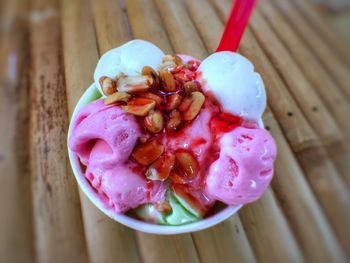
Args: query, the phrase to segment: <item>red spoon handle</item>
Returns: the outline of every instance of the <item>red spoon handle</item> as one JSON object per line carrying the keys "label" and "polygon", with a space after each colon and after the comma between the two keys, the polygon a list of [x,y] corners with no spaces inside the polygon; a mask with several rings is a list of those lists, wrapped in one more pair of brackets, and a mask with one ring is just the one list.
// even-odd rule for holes
{"label": "red spoon handle", "polygon": [[228,20],[222,37],[219,45],[216,52],[223,51],[229,51],[236,52],[240,42],[241,38],[246,27],[253,9],[257,1],[255,0],[235,0],[233,8],[231,12]]}

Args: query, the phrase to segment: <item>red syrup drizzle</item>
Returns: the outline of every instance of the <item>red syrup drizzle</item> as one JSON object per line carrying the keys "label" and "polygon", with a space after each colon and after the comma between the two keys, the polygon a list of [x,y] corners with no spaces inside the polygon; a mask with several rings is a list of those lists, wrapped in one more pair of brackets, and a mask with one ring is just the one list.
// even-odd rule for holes
{"label": "red syrup drizzle", "polygon": [[[210,202],[208,197],[206,197],[204,188],[206,188],[205,178],[208,172],[210,165],[219,158],[220,151],[219,142],[220,138],[226,133],[242,125],[243,121],[241,117],[226,113],[221,110],[220,104],[210,92],[205,93],[206,99],[206,105],[213,114],[210,121],[209,126],[212,138],[212,142],[202,164],[201,170],[198,176],[198,180],[189,182],[178,181],[174,181],[172,189],[176,194],[182,198],[196,210],[200,215],[205,216],[210,210],[214,204]],[[190,148],[192,148],[207,142],[202,138],[196,138],[191,144]],[[183,132],[179,132],[174,136],[184,136]],[[192,125],[190,123],[186,125]]]}
{"label": "red syrup drizzle", "polygon": [[[211,112],[212,116],[209,123],[209,127],[212,138],[212,142],[199,170],[198,174],[192,178],[187,177],[181,170],[176,162],[172,172],[168,179],[171,189],[201,215],[204,216],[211,209],[214,204],[205,194],[205,177],[211,164],[219,158],[219,140],[223,134],[232,130],[242,124],[242,118],[220,111],[220,105],[211,93],[205,93],[206,101],[204,106]],[[183,92],[181,84],[185,81],[192,81],[200,78],[201,73],[196,71],[200,64],[198,61],[189,61],[187,67],[181,66],[177,66],[171,71],[175,78],[177,90],[173,92],[168,92],[158,89],[150,89],[151,92],[157,95],[162,99],[162,103],[158,108],[162,113],[166,123],[170,117],[170,111],[166,111],[164,108],[168,96],[174,94]],[[185,122],[174,131],[169,131],[165,129],[157,134],[151,133],[144,127],[144,121],[143,117],[135,117],[142,128],[143,137],[148,141],[155,139],[161,142],[170,138],[174,140],[187,137],[186,129],[191,126],[193,121]],[[192,149],[208,142],[203,137],[198,137],[191,140],[188,149],[178,148],[170,149],[163,142],[165,152],[175,153],[178,151],[185,151],[194,156]],[[131,162],[136,165],[132,166],[132,171],[145,177],[146,166],[141,165],[134,161],[131,156]],[[154,182],[147,179],[147,185],[146,198],[149,203],[151,200],[151,196],[154,186]]]}
{"label": "red syrup drizzle", "polygon": [[154,186],[154,182],[149,180],[147,182],[147,187],[146,198],[149,203],[151,199],[151,194]]}
{"label": "red syrup drizzle", "polygon": [[[209,125],[213,141],[209,148],[208,153],[205,157],[203,163],[204,167],[201,167],[201,171],[199,179],[196,185],[190,184],[174,184],[172,189],[176,194],[180,196],[196,210],[200,215],[205,216],[207,212],[211,209],[214,204],[210,202],[208,198],[206,197],[204,189],[206,188],[205,178],[209,168],[211,164],[219,158],[220,151],[219,142],[220,139],[223,134],[233,130],[237,127],[241,126],[242,122],[242,118],[227,113],[219,112],[212,117]],[[202,140],[198,139],[193,142],[195,146],[198,142],[202,143],[206,143]]]}
{"label": "red syrup drizzle", "polygon": [[[205,178],[209,168],[212,163],[219,158],[219,154],[220,150],[219,145],[219,141],[222,135],[242,125],[243,121],[241,117],[235,116],[231,114],[223,112],[219,110],[219,104],[211,94],[206,94],[206,100],[210,100],[206,105],[210,108],[212,108],[213,115],[210,121],[209,126],[212,138],[212,142],[209,148],[208,153],[205,157],[201,167],[200,172],[197,176],[196,180],[189,180],[180,173],[178,172],[171,178],[172,182],[172,190],[189,204],[195,210],[202,216],[205,216],[208,211],[212,208],[213,204],[205,194]],[[191,125],[190,121],[179,131],[172,133],[172,138],[181,138],[187,135],[184,131],[186,127]],[[191,143],[189,149],[192,149],[207,142],[204,138],[199,137],[194,139]]]}

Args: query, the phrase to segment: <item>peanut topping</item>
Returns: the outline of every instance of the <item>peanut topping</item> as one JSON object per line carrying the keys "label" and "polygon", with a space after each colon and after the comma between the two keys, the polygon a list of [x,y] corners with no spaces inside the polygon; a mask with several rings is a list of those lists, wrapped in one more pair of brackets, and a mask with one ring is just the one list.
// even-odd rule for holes
{"label": "peanut topping", "polygon": [[152,110],[153,110],[156,104],[157,103],[153,100],[142,98],[133,98],[133,99],[129,101],[127,105],[121,107],[123,110],[131,114],[138,116],[145,116]]}
{"label": "peanut topping", "polygon": [[122,77],[118,79],[117,86],[118,91],[122,92],[135,93],[144,92],[148,90],[151,86],[153,83],[153,78],[150,76],[134,76],[132,77]]}
{"label": "peanut topping", "polygon": [[157,88],[159,85],[159,77],[156,71],[152,68],[148,66],[145,66],[144,68],[143,66],[142,73],[140,73],[144,76],[148,76],[152,77],[153,81],[153,86]]}
{"label": "peanut topping", "polygon": [[166,61],[158,67],[158,71],[170,71],[176,67],[176,65],[174,61],[170,60],[171,61]]}
{"label": "peanut topping", "polygon": [[169,153],[164,153],[150,166],[146,172],[146,177],[151,180],[158,180],[163,181],[167,179],[169,177],[170,173],[174,166],[175,162],[175,157],[173,154]]}
{"label": "peanut topping", "polygon": [[172,209],[168,201],[164,201],[160,203],[155,203],[155,208],[160,212],[166,214],[170,213],[172,210]]}
{"label": "peanut topping", "polygon": [[176,84],[174,76],[169,72],[165,71],[161,70],[163,71],[160,71],[160,78],[162,85],[162,86],[165,91],[172,92],[176,91]]}
{"label": "peanut topping", "polygon": [[163,100],[161,97],[153,93],[149,92],[147,92],[143,93],[137,94],[137,97],[150,99],[155,101],[156,102],[156,106],[160,106],[162,104]]}
{"label": "peanut topping", "polygon": [[175,108],[170,114],[170,118],[166,126],[167,130],[175,130],[180,126],[182,119],[182,117],[180,113]]}
{"label": "peanut topping", "polygon": [[183,120],[189,121],[194,119],[198,114],[200,111],[202,106],[203,106],[205,99],[204,95],[200,92],[192,92],[191,94],[191,98],[190,98],[192,102],[188,108],[184,111],[183,116]]}
{"label": "peanut topping", "polygon": [[200,84],[196,81],[187,81],[189,82],[185,82],[183,86],[185,91],[188,93],[190,93],[196,91],[200,91]]}
{"label": "peanut topping", "polygon": [[176,164],[179,168],[187,177],[191,178],[197,175],[197,174],[199,170],[199,166],[197,161],[193,155],[189,152],[185,150],[180,150],[175,153],[176,158]]}
{"label": "peanut topping", "polygon": [[167,55],[164,56],[163,60],[163,64],[170,62],[172,62],[176,64],[177,65],[183,65],[183,61],[182,60],[179,56],[175,55],[175,56],[167,54]]}
{"label": "peanut topping", "polygon": [[171,180],[174,184],[186,184],[186,178],[179,173],[179,172],[174,169],[173,169],[169,176],[169,180],[170,178]]}
{"label": "peanut topping", "polygon": [[165,107],[164,108],[165,110],[170,111],[178,107],[181,103],[184,96],[178,93],[177,94],[169,95],[167,98],[167,102]]}
{"label": "peanut topping", "polygon": [[144,124],[147,130],[153,133],[157,133],[163,130],[164,126],[164,118],[162,114],[159,110],[155,110],[157,111],[152,111],[146,116],[144,120]]}
{"label": "peanut topping", "polygon": [[123,92],[115,92],[107,97],[104,101],[105,105],[108,105],[117,102],[124,101],[122,102],[127,102],[131,97],[131,95],[127,93]]}
{"label": "peanut topping", "polygon": [[180,110],[178,111],[185,112],[190,107],[193,101],[191,97],[191,95],[190,95],[188,96],[187,96],[183,99],[181,104],[180,104],[178,108]]}
{"label": "peanut topping", "polygon": [[104,76],[99,79],[99,82],[102,88],[103,93],[107,96],[112,94],[116,92],[117,91],[116,84],[115,80],[112,79],[108,77]]}
{"label": "peanut topping", "polygon": [[180,65],[179,66],[184,64],[182,60],[179,56],[175,55],[174,57],[174,61],[176,65]]}
{"label": "peanut topping", "polygon": [[163,58],[163,63],[170,61],[174,61],[174,56],[170,54],[166,54]]}
{"label": "peanut topping", "polygon": [[[116,103],[127,113],[135,115],[138,121],[143,127],[143,134],[140,139],[138,144],[134,149],[132,155],[133,159],[142,166],[142,171],[145,171],[145,176],[150,180],[157,180],[161,181],[170,180],[176,184],[184,184],[191,178],[197,175],[199,171],[199,166],[195,156],[190,151],[182,149],[178,150],[169,148],[167,152],[162,143],[164,137],[163,132],[171,132],[178,133],[185,123],[194,120],[199,113],[205,101],[205,97],[201,91],[201,86],[196,80],[196,71],[199,65],[197,61],[184,62],[179,56],[166,55],[164,56],[162,65],[156,70],[148,66],[143,67],[141,75],[137,76],[127,76],[121,73],[117,78],[117,81],[103,76],[100,81],[104,93],[109,96],[104,100],[106,105]],[[158,204],[158,209],[165,212],[170,211],[166,203]]]}
{"label": "peanut topping", "polygon": [[164,150],[164,148],[161,143],[157,140],[153,140],[140,145],[139,145],[135,148],[132,154],[132,157],[139,163],[143,165],[147,166],[151,164],[160,157]]}

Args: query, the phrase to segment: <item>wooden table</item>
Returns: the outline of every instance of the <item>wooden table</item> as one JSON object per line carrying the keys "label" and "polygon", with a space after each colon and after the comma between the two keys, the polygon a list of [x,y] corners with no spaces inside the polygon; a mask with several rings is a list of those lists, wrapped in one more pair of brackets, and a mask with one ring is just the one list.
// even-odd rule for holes
{"label": "wooden table", "polygon": [[93,72],[99,57],[106,51],[133,38],[142,38],[153,42],[167,53],[177,52],[190,54],[202,59],[216,49],[230,8],[230,0],[121,0],[8,0],[0,2],[0,176],[0,262],[124,262],[350,262],[350,151],[349,147],[350,129],[350,52],[309,0],[261,0],[241,43],[240,52],[251,60],[264,79],[268,97],[268,108],[264,116],[265,124],[277,141],[279,152],[275,167],[275,175],[271,187],[259,201],[240,210],[238,214],[217,226],[197,233],[169,236],[156,236],[133,231],[109,219],[96,209],[78,189],[67,159],[66,137],[69,118],[79,97],[93,80]]}

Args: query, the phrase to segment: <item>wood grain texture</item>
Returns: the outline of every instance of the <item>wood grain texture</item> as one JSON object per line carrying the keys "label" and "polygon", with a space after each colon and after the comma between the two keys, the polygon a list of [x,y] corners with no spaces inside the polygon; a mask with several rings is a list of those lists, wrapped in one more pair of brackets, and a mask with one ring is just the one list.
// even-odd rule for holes
{"label": "wood grain texture", "polygon": [[91,0],[97,40],[100,54],[101,55],[110,49],[117,47],[121,45],[130,40],[131,36],[129,34],[127,27],[127,23],[124,14],[118,1],[108,0]]}
{"label": "wood grain texture", "polygon": [[239,51],[245,56],[253,62],[257,72],[259,72],[264,80],[267,97],[267,103],[271,108],[282,127],[286,137],[294,151],[296,152],[315,144],[319,142],[319,139],[313,130],[300,109],[273,65],[265,54],[249,29],[245,33],[242,40]]}
{"label": "wood grain texture", "polygon": [[[267,103],[270,107],[283,128],[283,130],[288,141],[294,151],[298,151],[316,143],[318,139],[301,111],[271,62],[267,57],[254,37],[250,29],[247,29],[244,34],[240,44],[239,51],[241,53],[253,62],[257,72],[259,72],[263,79],[265,84],[267,99]],[[212,1],[215,8],[220,15],[221,19],[225,22],[230,11],[230,1]],[[222,3],[219,5],[216,3]]]}
{"label": "wood grain texture", "polygon": [[[183,262],[189,262],[197,258],[196,254],[192,255],[191,249],[188,244],[191,244],[193,248],[193,243],[190,235],[182,235],[183,238],[178,238],[176,239],[172,236],[166,236],[161,239],[154,238],[152,235],[147,235],[142,233],[138,233],[139,243],[141,256],[147,261],[147,257],[143,254],[142,247],[147,246],[151,243],[155,246],[163,246],[163,242],[170,244],[175,243],[177,246],[177,250],[185,252],[181,256],[182,260],[186,260]],[[125,34],[126,30],[126,25],[119,21],[119,23],[112,26],[108,27],[105,20],[101,21],[95,18],[95,24],[97,30],[97,38],[99,46],[104,50],[116,47],[124,42]],[[114,12],[113,9],[108,8],[105,6],[101,6],[100,2],[95,4],[94,9],[99,10],[109,10],[104,13],[107,17],[111,17]],[[160,250],[155,250],[153,256],[154,258],[158,258],[158,260],[162,260],[166,255],[166,259],[167,257],[166,251]],[[104,28],[108,28],[115,33],[113,40],[109,40],[108,33],[103,30]],[[95,11],[94,16],[100,15],[102,14]],[[107,5],[107,1],[102,4],[103,5]],[[122,12],[118,5],[119,11],[117,12]],[[101,24],[96,24],[97,20]],[[147,16],[147,13],[142,14]],[[138,30],[134,28],[134,31]]]}
{"label": "wood grain texture", "polygon": [[[181,260],[186,260],[183,262],[190,262],[194,257],[196,261],[203,261],[202,252],[208,250],[208,247],[214,247],[216,240],[214,237],[215,228],[209,230],[204,233],[201,232],[193,236],[195,241],[197,241],[195,237],[198,235],[205,237],[206,243],[197,242],[195,247],[192,241],[190,234],[178,236],[182,238],[179,238],[172,236],[154,239],[151,235],[146,235],[142,233],[138,233],[141,252],[145,251],[143,257],[145,261],[153,262],[151,261],[155,259],[160,260],[169,256],[163,254],[168,252],[161,250],[155,250],[151,256],[146,255],[146,249],[150,245],[146,243],[150,242],[155,246],[159,246],[163,247],[163,244],[158,244],[159,242],[176,243],[177,247],[177,250],[186,251],[186,253],[182,253]],[[237,252],[237,258],[242,260],[247,259],[254,258],[248,242],[241,225],[235,226],[241,231],[239,235],[232,235],[232,239],[228,238],[226,243],[227,247],[235,247],[235,251]],[[141,22],[137,21],[132,22],[132,20],[149,21],[154,19],[160,15],[156,10],[155,12],[140,12],[138,17],[130,17],[131,21],[131,30],[134,36],[142,35],[144,33],[142,28],[138,26]],[[149,8],[149,1],[137,1],[139,5],[138,7],[133,6],[135,1],[126,1],[126,8],[129,15],[131,11],[128,9],[135,8],[142,10]],[[169,53],[174,53],[171,47],[171,44],[167,36],[161,38],[160,47],[170,47]],[[148,35],[148,40],[154,43],[157,41],[157,34]],[[196,248],[198,254],[192,255],[188,250],[187,252],[188,242],[191,248]],[[226,253],[226,247],[219,246],[217,253]],[[158,32],[166,31],[161,24],[158,24]],[[226,238],[218,233],[216,235],[220,239]],[[221,228],[226,229],[226,232],[230,230],[223,224]],[[178,259],[175,255],[172,260]]]}
{"label": "wood grain texture", "polygon": [[301,109],[319,137],[322,143],[326,145],[338,141],[342,141],[342,135],[339,127],[334,120],[322,101],[312,87],[289,53],[263,18],[257,9],[252,17],[250,25],[255,36],[268,56],[268,57],[274,64],[279,73],[287,85],[286,85],[300,108]]}
{"label": "wood grain texture", "polygon": [[[271,254],[269,249],[260,249],[260,243],[262,243],[262,236],[255,236],[258,232],[263,230],[259,229],[257,232],[249,232],[248,235],[259,261],[265,258],[270,260],[277,261],[281,260],[283,257],[288,259],[291,263],[294,260],[303,260],[303,257],[294,238],[284,217],[272,194],[271,196],[264,197],[257,202],[262,202],[271,213],[274,213],[274,219],[275,221],[271,226],[277,225],[281,227],[271,227],[267,229],[268,225],[267,220],[271,219],[259,214],[263,212],[257,208],[251,208],[256,217],[260,218],[265,221],[260,225],[264,225],[266,231],[270,232],[271,236],[283,236],[279,242],[279,248]],[[223,31],[224,26],[217,15],[209,15],[210,13],[215,14],[214,10],[208,1],[202,1],[191,1],[189,11],[197,28],[198,28],[199,32],[202,37],[206,34],[207,29],[200,24],[206,19],[212,21],[218,31]],[[196,10],[203,7],[208,11],[202,14],[195,14]],[[249,217],[243,217],[242,220],[243,225],[248,225]],[[214,39],[215,35],[206,37],[213,43],[216,39]],[[256,227],[260,228],[260,226]]]}
{"label": "wood grain texture", "polygon": [[[258,72],[260,72],[264,78],[265,85],[268,96],[271,98],[268,102],[272,110],[276,116],[287,139],[294,151],[297,158],[301,165],[318,200],[321,204],[329,219],[336,231],[339,238],[342,235],[343,239],[347,239],[342,227],[346,220],[349,209],[349,203],[345,201],[350,198],[349,193],[342,181],[334,165],[329,159],[317,136],[313,131],[310,126],[304,118],[302,114],[295,114],[300,111],[297,107],[292,110],[293,116],[284,115],[288,117],[280,116],[286,108],[280,107],[280,102],[287,97],[276,97],[276,101],[273,96],[278,89],[286,90],[285,86],[275,70],[260,48],[250,31],[247,31],[243,39],[240,51],[251,60],[252,60]],[[292,141],[296,138],[290,136],[290,130],[296,130],[300,125],[302,123],[302,131],[308,133],[304,134],[299,134],[301,138],[309,138],[304,144],[297,144]],[[290,126],[288,119],[292,119],[299,116],[299,120],[294,124],[297,126]],[[284,101],[289,104],[293,100]],[[314,160],[315,155],[318,161]],[[349,241],[344,240],[345,244]]]}
{"label": "wood grain texture", "polygon": [[93,263],[98,263],[102,262],[106,263],[121,262],[135,263],[140,262],[140,255],[135,234],[133,230],[122,225],[109,218],[103,213],[81,192],[82,197],[83,213],[89,251],[90,261]]}
{"label": "wood grain texture", "polygon": [[[215,227],[206,231],[193,234],[193,238],[195,242],[197,251],[201,261],[206,260],[210,260],[205,257],[207,251],[210,251],[209,247],[214,248],[216,243],[219,238],[221,240],[226,239],[225,246],[216,246],[217,252],[221,255],[225,255],[228,253],[235,252],[237,260],[242,261],[248,260],[248,262],[253,262],[254,256],[243,230],[242,226],[238,223],[240,219],[235,220],[235,229],[237,229],[237,233],[232,233],[230,237],[225,237],[224,233],[230,232],[232,229],[232,224],[228,222],[222,224],[216,229]],[[184,36],[181,34],[174,34],[173,37],[177,38],[180,43]],[[142,16],[146,16],[143,19],[144,20],[152,19],[147,14],[143,13]],[[137,34],[137,29],[132,26],[131,30]],[[229,252],[226,251],[228,247],[236,248]],[[152,41],[156,37],[152,35],[150,40]],[[185,49],[181,52],[187,52]],[[151,16],[157,15],[156,13]],[[203,49],[203,54],[205,51]]]}
{"label": "wood grain texture", "polygon": [[154,1],[144,0],[126,0],[125,3],[127,13],[130,24],[132,34],[134,38],[148,40],[156,45],[167,54],[172,53],[172,47],[168,40],[167,33],[162,24],[161,18]]}
{"label": "wood grain texture", "polygon": [[[330,111],[332,115],[337,121],[339,126],[346,130],[350,130],[350,123],[348,120],[348,114],[350,111],[350,106],[349,102],[338,89],[337,85],[311,51],[311,50],[304,46],[301,39],[285,19],[271,3],[271,0],[263,0],[259,6],[264,18],[269,22],[269,26],[273,29],[293,57],[295,61],[312,85],[312,87],[322,98],[325,104]],[[314,110],[318,110],[316,107]]]}
{"label": "wood grain texture", "polygon": [[278,147],[278,155],[275,164],[275,174],[272,183],[272,187],[283,211],[289,222],[295,236],[305,256],[307,262],[345,262],[345,256],[334,234],[306,180],[304,174],[286,140],[283,135],[281,130],[271,111],[268,108],[263,119],[266,127],[272,134]]}
{"label": "wood grain texture", "polygon": [[[307,119],[327,151],[329,151],[328,157],[335,160],[338,165],[340,174],[349,182],[348,176],[349,172],[349,165],[350,155],[349,150],[343,147],[348,143],[344,141],[344,134],[340,128],[335,122],[333,117],[328,110],[299,67],[295,62],[288,51],[279,40],[276,35],[266,22],[259,11],[258,9],[251,20],[251,24],[256,38],[258,40],[271,61],[272,61],[289,89],[295,100]],[[348,105],[345,100],[344,105]]]}
{"label": "wood grain texture", "polygon": [[[78,100],[85,90],[93,81],[93,74],[98,58],[98,53],[95,36],[91,11],[88,5],[84,5],[85,0],[74,1],[64,0],[62,3],[62,17],[63,39],[66,80],[66,85],[68,104],[68,109],[71,116]],[[82,191],[81,194],[82,208],[88,249],[91,262],[115,262],[116,258],[122,262],[139,262],[139,257],[135,235],[133,231],[121,225],[110,219],[95,207]]]}
{"label": "wood grain texture", "polygon": [[[350,105],[347,99],[338,89],[336,84],[323,67],[317,60],[308,48],[304,46],[302,41],[280,14],[276,8],[272,5],[270,0],[261,1],[260,10],[264,15],[265,19],[269,21],[269,26],[275,30],[281,40],[295,60],[297,64],[308,79],[312,85],[308,88],[313,88],[322,98],[327,108],[340,127],[345,131],[350,131],[350,124],[349,119]],[[350,132],[343,134],[348,137],[344,139],[348,142],[344,142],[327,145],[327,149],[332,147],[329,157],[336,163],[336,167],[343,178],[349,189],[350,189],[350,176],[348,176],[350,171],[350,152],[343,146],[349,143],[350,136]],[[313,108],[314,111],[318,111],[318,108]]]}
{"label": "wood grain texture", "polygon": [[[348,141],[343,141],[345,142],[338,142],[331,145],[328,145],[326,149],[327,151],[327,155],[333,163],[337,170],[341,176],[349,191],[350,191],[350,146]],[[349,137],[350,130],[345,130],[345,133],[347,133],[347,137]]]}
{"label": "wood grain texture", "polygon": [[68,172],[67,152],[66,141],[68,121],[67,105],[61,51],[60,21],[57,1],[44,1],[38,0],[32,2],[31,8],[30,33],[30,51],[31,61],[30,84],[30,165],[31,169],[36,241],[37,262],[87,262],[87,256],[77,186],[74,179]]}
{"label": "wood grain texture", "polygon": [[328,46],[336,51],[339,59],[343,60],[345,63],[350,64],[350,56],[349,49],[346,45],[346,42],[342,41],[341,37],[337,34],[331,26],[325,19],[321,12],[317,8],[317,6],[313,5],[310,1],[294,0],[292,2],[298,10],[309,23],[317,32],[328,44]]}
{"label": "wood grain texture", "polygon": [[169,236],[155,235],[138,232],[137,234],[139,242],[139,245],[142,262],[149,263],[161,263],[165,262],[174,263],[185,263],[189,262],[198,263],[200,262],[195,248],[192,240],[191,235],[187,234]]}
{"label": "wood grain texture", "polygon": [[350,57],[349,48],[340,38],[334,31],[334,29],[326,22],[322,13],[317,11],[317,6],[313,5],[312,2],[303,0],[293,0],[292,2],[298,10],[309,23],[309,24],[318,34],[321,37],[327,42],[328,46],[336,51],[338,58],[349,64],[350,62]]}
{"label": "wood grain texture", "polygon": [[192,236],[201,262],[206,263],[216,262],[221,263],[227,262],[228,259],[235,259],[236,262],[244,262],[248,263],[253,262],[257,262],[253,251],[249,243],[249,241],[243,229],[243,227],[238,215],[234,215],[225,221],[214,227],[203,231],[192,233]]}
{"label": "wood grain texture", "polygon": [[62,37],[66,88],[69,115],[72,114],[77,102],[84,92],[94,81],[93,75],[99,56],[93,22],[92,13],[90,6],[85,4],[86,0],[78,0],[73,2],[69,0],[61,0],[61,17]]}
{"label": "wood grain texture", "polygon": [[[216,50],[218,46],[222,36],[223,32],[223,25],[218,15],[212,8],[208,0],[203,0],[205,1],[199,0],[186,0],[185,2],[191,16],[198,31],[199,31],[204,44],[209,52],[212,52]],[[200,8],[201,12],[198,12],[198,8]]]}
{"label": "wood grain texture", "polygon": [[[163,22],[168,33],[169,38],[176,53],[185,53],[193,56],[199,59],[204,59],[207,55],[207,51],[196,29],[187,13],[185,8],[180,1],[154,0],[156,2],[162,18],[162,22]],[[177,36],[182,35],[182,37],[180,40]]]}
{"label": "wood grain texture", "polygon": [[32,211],[30,185],[30,175],[28,169],[28,159],[29,155],[28,138],[28,107],[29,103],[28,94],[28,75],[29,55],[27,47],[28,45],[28,22],[27,15],[29,6],[27,1],[8,1],[3,3],[0,10],[0,119],[1,124],[0,127],[0,204],[0,262],[30,262],[34,261],[34,254],[32,220]]}
{"label": "wood grain texture", "polygon": [[341,40],[310,0],[261,0],[252,25],[244,34],[239,51],[251,60],[265,82],[269,106],[264,115],[265,126],[270,130],[278,145],[278,157],[275,164],[275,176],[268,192],[258,202],[247,206],[236,215],[212,228],[197,233],[169,236],[156,236],[133,231],[108,218],[91,203],[83,193],[79,194],[66,154],[66,134],[68,121],[80,96],[93,81],[93,74],[99,55],[134,38],[140,38],[153,42],[167,53],[186,53],[202,59],[216,48],[233,0],[223,0],[5,0],[0,2],[0,124],[0,262],[155,262],[344,262],[350,259],[350,193],[350,149],[344,138],[349,139],[350,63],[349,49]]}
{"label": "wood grain texture", "polygon": [[288,20],[302,38],[305,44],[309,46],[312,51],[316,54],[319,60],[327,69],[334,79],[342,89],[343,93],[350,99],[350,77],[349,73],[350,69],[350,66],[343,63],[338,59],[336,54],[333,49],[328,46],[323,40],[309,25],[302,15],[296,11],[289,1],[277,0],[279,1],[274,1],[281,12]]}
{"label": "wood grain texture", "polygon": [[[276,161],[276,174],[272,184],[284,212],[287,217],[306,258],[310,261],[324,262],[344,260],[344,255],[338,246],[331,229],[322,214],[315,198],[303,176],[294,157],[277,125],[276,119],[272,116],[271,112],[267,111],[264,116],[264,120],[266,125],[272,132],[276,140],[279,150],[278,158]],[[245,34],[241,44],[240,52],[253,61],[257,71],[261,73],[265,82],[270,106],[273,107],[275,113],[283,127],[285,135],[292,147],[298,153],[303,147],[307,148],[316,143],[318,139],[296,105],[291,97],[285,91],[284,84],[269,61],[260,48],[249,29]],[[229,11],[229,0],[226,5],[213,3],[221,17],[225,20]],[[293,117],[286,118],[288,112],[293,112]],[[309,167],[306,161],[302,162],[304,167]],[[324,178],[328,177],[327,173],[324,173]],[[336,219],[336,213],[331,216]],[[324,247],[321,253],[319,247]],[[328,159],[323,156],[323,161]],[[296,131],[295,135],[290,131]],[[280,92],[280,96],[275,96]],[[306,169],[311,174],[310,169]],[[321,194],[317,190],[316,193]]]}
{"label": "wood grain texture", "polygon": [[298,244],[297,244],[284,216],[275,200],[272,190],[269,188],[259,200],[253,203],[243,207],[239,213],[242,223],[247,234],[248,238],[251,243],[259,262],[306,262],[301,252]]}
{"label": "wood grain texture", "polygon": [[350,252],[347,248],[350,246],[350,226],[345,222],[349,222],[350,218],[350,202],[349,204],[350,197],[344,183],[340,179],[338,174],[332,162],[329,160],[325,151],[322,147],[315,146],[305,150],[298,152],[298,159],[306,174],[310,184],[312,187],[318,200],[322,206],[339,240],[348,256],[349,256]]}
{"label": "wood grain texture", "polygon": [[[288,97],[288,93],[284,83],[281,79],[276,70],[265,54],[249,29],[245,33],[240,46],[240,52],[253,62],[257,71],[263,76],[267,93],[268,103],[276,117],[304,172],[315,194],[330,222],[336,234],[345,249],[348,245],[349,229],[345,223],[348,219],[349,215],[349,202],[345,201],[350,199],[349,192],[348,192],[332,162],[329,159],[317,136],[303,116],[303,114],[294,114],[301,110],[295,106],[292,116],[287,114],[283,116],[286,108],[290,109],[294,102],[292,98]],[[227,6],[219,13],[223,15],[222,20],[227,18],[229,1],[227,1]],[[304,144],[294,143],[295,138],[308,138]],[[290,127],[290,121],[297,116],[299,120]],[[290,130],[298,131],[298,136],[291,136]],[[276,97],[277,91],[285,93],[280,97]],[[217,6],[216,4],[216,8],[221,8],[225,5]],[[282,106],[281,101],[285,103],[284,107]],[[302,130],[297,129],[301,126]]]}

